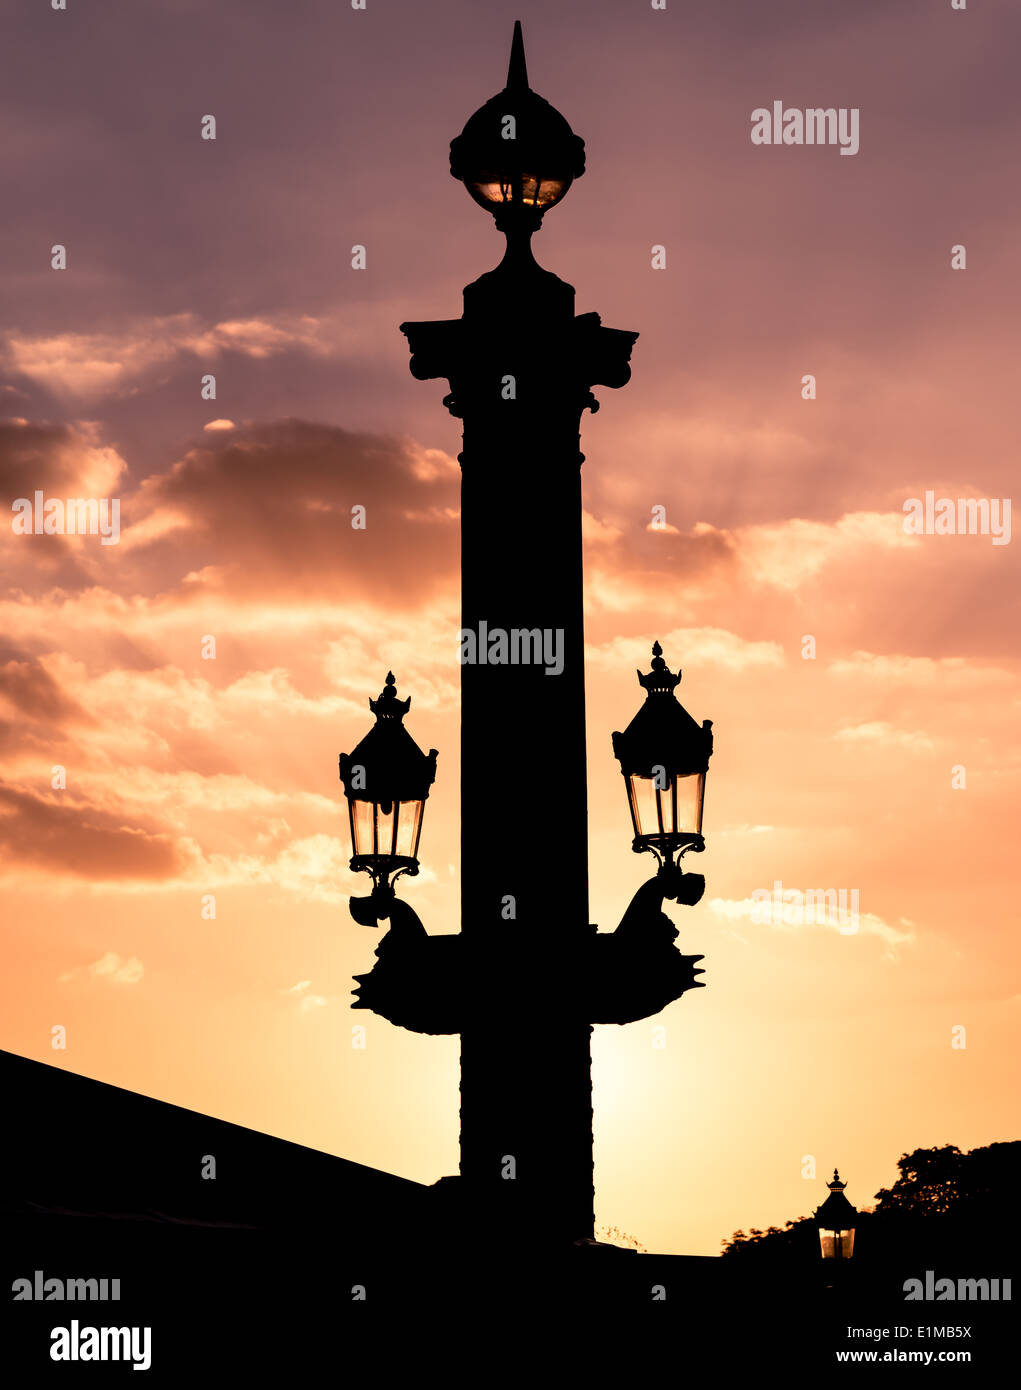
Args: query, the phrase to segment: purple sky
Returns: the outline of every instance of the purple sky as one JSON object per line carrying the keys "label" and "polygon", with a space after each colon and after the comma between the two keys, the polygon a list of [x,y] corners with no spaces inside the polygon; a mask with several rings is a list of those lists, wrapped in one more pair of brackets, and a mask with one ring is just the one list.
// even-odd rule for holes
{"label": "purple sky", "polygon": [[[1007,232],[1016,208],[1016,64],[1021,13],[1006,0],[957,13],[937,0],[850,0],[680,4],[658,13],[645,3],[370,3],[363,13],[338,0],[72,4],[65,14],[23,4],[11,21],[3,107],[5,325],[21,334],[122,333],[127,324],[189,313],[204,323],[288,315],[330,318],[336,352],[316,358],[303,353],[221,363],[221,412],[233,418],[289,414],[375,430],[403,430],[448,447],[455,429],[405,371],[399,319],[456,315],[461,285],[499,258],[498,237],[446,172],[447,144],[470,112],[502,85],[513,17],[523,18],[532,85],[555,102],[589,144],[588,171],[536,241],[540,259],[577,285],[580,309],[596,307],[608,323],[641,330],[628,412],[600,429],[588,448],[618,447],[642,413],[739,403],[746,417],[783,414],[792,374],[826,374],[819,414],[853,406],[855,436],[837,426],[805,471],[765,479],[751,459],[697,480],[701,509],[715,525],[788,514],[793,500],[812,516],[878,496],[889,477],[889,451],[908,447],[928,464],[927,427],[988,492],[1011,464],[988,446],[988,405],[1008,390],[1013,371],[1006,320],[1016,247]],[[186,353],[161,366],[158,389],[106,404],[103,418],[143,472],[167,465],[185,436],[206,422],[193,385],[200,365]],[[749,143],[750,110],[778,98],[790,104],[860,107],[862,152],[842,159],[834,149],[758,149]],[[937,421],[913,363],[921,361],[940,394],[953,373],[954,419]],[[659,474],[685,485],[699,462],[678,451],[650,461]],[[62,404],[15,374],[35,413],[61,419]],[[972,261],[966,278],[947,276],[948,246],[965,238]],[[865,390],[884,414],[883,438],[871,437],[860,408]],[[71,270],[51,273],[48,246],[67,244]],[[216,143],[198,140],[199,118],[210,111],[219,121]],[[668,272],[650,273],[648,247],[667,246]],[[368,270],[351,271],[349,246],[368,246]]]}

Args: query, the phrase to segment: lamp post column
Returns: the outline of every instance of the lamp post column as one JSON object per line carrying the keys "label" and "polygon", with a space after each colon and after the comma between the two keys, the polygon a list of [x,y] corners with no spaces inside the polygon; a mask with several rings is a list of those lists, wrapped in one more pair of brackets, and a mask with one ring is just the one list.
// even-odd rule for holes
{"label": "lamp post column", "polygon": [[[579,427],[581,404],[573,347],[573,290],[535,268],[495,277],[476,297],[466,292],[464,320],[477,370],[454,388],[464,419],[461,504],[462,634],[476,639],[461,673],[462,926],[471,972],[494,987],[482,990],[461,1032],[461,1175],[504,1231],[524,1228],[533,1238],[580,1239],[594,1231],[590,1023],[571,1008],[570,963],[588,929],[587,796]],[[531,304],[542,330],[519,331],[521,295]],[[507,665],[492,660],[507,641]]]}

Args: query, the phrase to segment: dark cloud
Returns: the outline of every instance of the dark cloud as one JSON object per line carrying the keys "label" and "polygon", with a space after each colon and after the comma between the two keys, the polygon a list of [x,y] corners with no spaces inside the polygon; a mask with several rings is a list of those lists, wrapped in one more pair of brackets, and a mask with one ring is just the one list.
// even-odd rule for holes
{"label": "dark cloud", "polygon": [[[192,449],[166,473],[148,480],[137,496],[124,504],[125,525],[163,514],[186,516],[188,525],[147,547],[147,563],[176,571],[179,578],[210,565],[223,572],[222,582],[236,598],[282,592],[296,599],[397,601],[413,608],[456,578],[458,481],[456,468],[427,456],[412,443],[295,420],[286,420],[217,435]],[[364,530],[352,524],[362,516],[354,509],[364,508]]]}
{"label": "dark cloud", "polygon": [[[119,486],[121,544],[104,547],[90,536],[85,549],[63,536],[16,536],[4,525],[0,541],[8,585],[32,593],[55,586],[78,592],[98,583],[124,594],[171,594],[175,600],[194,604],[213,591],[241,599],[278,594],[295,600],[400,602],[412,609],[457,580],[459,479],[456,465],[442,453],[420,449],[414,442],[291,419],[208,433],[168,470],[152,475],[133,493]],[[0,426],[0,495],[9,507],[16,497],[81,495],[93,440],[70,427]]]}
{"label": "dark cloud", "polygon": [[169,836],[127,823],[122,815],[114,815],[86,803],[61,804],[0,782],[0,850],[8,860],[90,880],[160,880],[173,877],[186,866],[182,853]]}
{"label": "dark cloud", "polygon": [[67,696],[46,669],[37,662],[12,660],[0,667],[0,697],[6,697],[26,720],[46,722],[51,725],[84,723],[93,724],[93,720],[76,701]]}
{"label": "dark cloud", "polygon": [[65,497],[75,489],[80,472],[80,451],[85,441],[73,426],[30,422],[21,425],[0,420],[0,497],[7,511],[15,498],[31,497],[35,489]]}

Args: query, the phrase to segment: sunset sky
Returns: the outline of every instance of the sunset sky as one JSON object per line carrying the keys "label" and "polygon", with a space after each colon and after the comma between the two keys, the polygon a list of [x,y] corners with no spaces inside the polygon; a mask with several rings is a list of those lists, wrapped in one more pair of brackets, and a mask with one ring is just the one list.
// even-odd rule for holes
{"label": "sunset sky", "polygon": [[[346,898],[369,884],[353,874],[336,756],[361,738],[388,668],[412,703],[406,724],[421,747],[441,750],[421,841],[422,876],[400,886],[431,932],[458,931],[458,424],[441,406],[445,383],[413,381],[400,321],[458,316],[463,285],[499,261],[503,238],[448,173],[448,142],[504,81],[513,19],[522,19],[530,80],[586,141],[587,170],[535,239],[535,254],[612,327],[639,332],[630,384],[584,418],[591,915],[611,931],[653,862],[633,855],[625,795],[609,740],[641,703],[635,672],[658,637],[692,716],[714,720],[701,905],[671,909],[683,952],[705,952],[706,985],[651,1020],[593,1035],[597,1217],[654,1250],[712,1255],[733,1231],[809,1214],[836,1163],[859,1207],[892,1180],[902,1151],[1018,1138],[1019,549],[986,536],[905,535],[902,506],[910,497],[1009,498],[1017,471],[1017,76],[1021,12],[1012,0],[731,0],[559,0],[366,0],[106,0],[54,12],[40,0],[9,16],[0,181],[7,194],[0,257],[0,475],[5,512],[19,497],[120,498],[121,538],[19,534],[0,524],[0,1047],[427,1183],[458,1169],[458,1046],[349,1011],[351,976],[369,969],[378,936],[350,920]],[[772,105],[860,108],[860,152],[751,144],[751,111]],[[751,896],[774,884],[860,890],[860,930],[753,922]],[[216,374],[216,401],[200,398],[203,374]]]}

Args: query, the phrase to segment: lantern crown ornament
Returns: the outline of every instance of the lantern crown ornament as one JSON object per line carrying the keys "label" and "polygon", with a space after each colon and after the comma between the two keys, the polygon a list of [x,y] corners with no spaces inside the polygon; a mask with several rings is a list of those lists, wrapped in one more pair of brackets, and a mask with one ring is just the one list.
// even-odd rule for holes
{"label": "lantern crown ornament", "polygon": [[435,777],[437,750],[422,751],[402,723],[412,701],[398,698],[393,672],[388,672],[383,691],[368,704],[377,721],[350,754],[339,754],[340,776],[349,805],[353,856],[350,862],[351,869],[371,873],[375,890],[386,891],[400,873],[418,874],[418,849],[425,801]]}
{"label": "lantern crown ornament", "polygon": [[676,698],[675,691],[682,674],[670,672],[658,641],[653,644],[651,670],[647,673],[637,672],[639,682],[646,692],[646,700],[625,730],[612,735],[613,748],[626,783],[634,832],[633,850],[654,852],[664,865],[672,861],[673,853],[704,850],[702,827],[705,781],[713,746],[712,721],[705,720],[700,726]]}
{"label": "lantern crown ornament", "polygon": [[849,1259],[853,1255],[857,1210],[843,1194],[847,1184],[841,1180],[835,1167],[832,1181],[827,1184],[830,1195],[816,1211],[815,1218],[819,1234],[822,1259]]}
{"label": "lantern crown ornament", "polygon": [[544,212],[563,198],[574,179],[585,172],[584,141],[574,134],[565,117],[529,87],[520,20],[515,22],[507,85],[470,117],[461,134],[450,143],[450,173],[464,184],[474,200],[495,215],[498,227],[509,233],[517,227],[531,231],[539,226]]}

